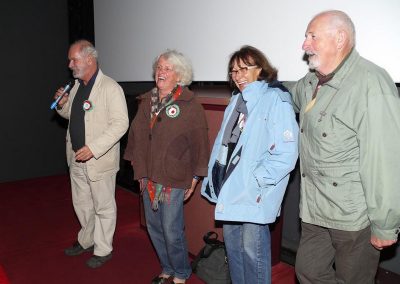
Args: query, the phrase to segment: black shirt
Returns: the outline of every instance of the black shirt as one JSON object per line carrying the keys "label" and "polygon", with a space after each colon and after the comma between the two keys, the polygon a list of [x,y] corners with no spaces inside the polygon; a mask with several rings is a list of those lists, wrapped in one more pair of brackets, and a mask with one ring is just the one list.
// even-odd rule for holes
{"label": "black shirt", "polygon": [[[76,94],[72,103],[70,118],[70,123],[69,127],[72,146],[72,148],[75,152],[84,146],[85,146],[85,123],[84,118],[86,111],[92,111],[93,105],[91,106],[87,103],[92,103],[88,99],[96,78],[98,73],[98,69],[85,87],[83,81],[79,80],[80,84]],[[86,103],[84,107],[85,101]]]}

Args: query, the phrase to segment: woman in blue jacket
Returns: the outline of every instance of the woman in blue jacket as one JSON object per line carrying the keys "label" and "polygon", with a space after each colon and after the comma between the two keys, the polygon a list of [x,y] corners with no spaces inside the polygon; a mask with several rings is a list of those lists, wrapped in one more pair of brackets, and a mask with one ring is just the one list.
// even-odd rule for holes
{"label": "woman in blue jacket", "polygon": [[234,93],[225,111],[221,127],[214,144],[208,167],[208,175],[203,182],[202,193],[209,200],[216,203],[215,219],[223,221],[223,232],[227,250],[230,272],[233,283],[271,283],[271,256],[269,224],[274,222],[279,215],[282,200],[288,183],[290,171],[294,168],[298,155],[298,128],[289,92],[277,81],[277,70],[272,67],[262,52],[252,46],[245,46],[231,55],[229,63],[229,80]]}

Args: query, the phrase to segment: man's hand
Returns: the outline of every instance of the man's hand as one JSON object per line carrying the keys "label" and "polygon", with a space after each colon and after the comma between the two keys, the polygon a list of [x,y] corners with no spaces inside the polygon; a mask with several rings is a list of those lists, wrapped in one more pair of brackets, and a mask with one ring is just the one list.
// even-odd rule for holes
{"label": "man's hand", "polygon": [[68,101],[68,95],[64,95],[63,94],[64,88],[59,88],[56,93],[54,97],[55,100],[59,98],[58,97],[63,95],[64,96],[60,99],[60,100],[57,105],[58,107],[62,108],[64,104]]}
{"label": "man's hand", "polygon": [[397,242],[397,240],[383,240],[379,239],[375,236],[372,235],[370,241],[373,246],[378,250],[382,250],[382,249],[390,246]]}
{"label": "man's hand", "polygon": [[76,161],[83,162],[85,162],[89,160],[94,156],[89,147],[85,145],[85,146],[80,149],[75,153],[75,157]]}

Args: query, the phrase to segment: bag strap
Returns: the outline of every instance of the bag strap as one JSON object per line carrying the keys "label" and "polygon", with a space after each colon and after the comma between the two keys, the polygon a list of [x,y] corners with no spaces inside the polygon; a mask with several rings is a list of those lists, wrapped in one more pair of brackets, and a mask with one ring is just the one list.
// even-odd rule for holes
{"label": "bag strap", "polygon": [[225,246],[224,242],[218,240],[218,235],[216,232],[212,231],[206,233],[203,237],[204,242],[209,245],[206,252],[206,247],[204,247],[201,251],[201,256],[202,258],[206,258],[210,256],[213,251],[219,248],[223,248],[225,251]]}
{"label": "bag strap", "polygon": [[225,245],[223,241],[218,240],[218,234],[216,232],[212,231],[211,231],[207,233],[203,236],[204,243],[205,242],[207,244],[214,246],[214,245],[219,246],[225,246]]}
{"label": "bag strap", "polygon": [[[206,233],[203,237],[204,242],[207,243],[213,242],[217,240],[218,240],[218,235],[217,233],[213,231],[210,231]],[[210,237],[215,236],[212,238]]]}
{"label": "bag strap", "polygon": [[208,258],[215,249],[221,248],[221,247],[225,249],[225,247],[224,242],[219,241],[218,239],[218,235],[217,233],[213,231],[208,231],[203,237],[204,242],[210,246],[207,251],[207,253],[205,252],[206,248],[207,247],[203,247],[197,255],[193,261],[191,266],[194,273],[195,272],[199,261],[203,258]]}

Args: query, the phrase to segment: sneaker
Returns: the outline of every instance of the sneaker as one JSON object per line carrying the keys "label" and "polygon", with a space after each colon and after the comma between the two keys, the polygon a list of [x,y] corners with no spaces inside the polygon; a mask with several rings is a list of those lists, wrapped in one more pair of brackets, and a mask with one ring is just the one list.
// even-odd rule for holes
{"label": "sneaker", "polygon": [[101,256],[93,255],[86,263],[88,267],[93,268],[97,268],[101,266],[106,262],[112,258],[112,254],[111,253],[105,256]]}
{"label": "sneaker", "polygon": [[94,246],[89,247],[85,249],[85,248],[82,247],[78,241],[74,243],[73,246],[70,247],[64,250],[64,253],[68,256],[76,256],[81,254],[85,252],[91,252],[94,250]]}

